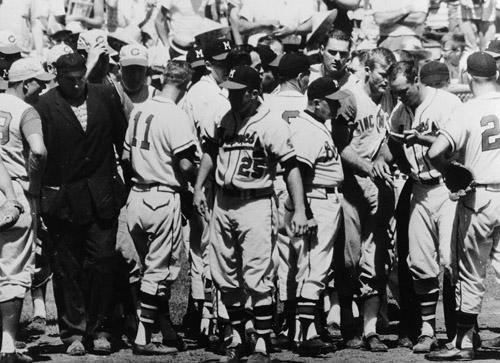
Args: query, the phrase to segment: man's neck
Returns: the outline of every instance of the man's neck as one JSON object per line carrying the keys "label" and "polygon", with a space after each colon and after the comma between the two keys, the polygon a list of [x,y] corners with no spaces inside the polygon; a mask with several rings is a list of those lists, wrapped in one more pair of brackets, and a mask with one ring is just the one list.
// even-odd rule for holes
{"label": "man's neck", "polygon": [[380,102],[384,93],[376,92],[373,91],[369,81],[364,84],[364,88],[368,95],[372,100],[374,103],[378,105]]}
{"label": "man's neck", "polygon": [[280,92],[293,91],[300,92],[298,93],[304,94],[304,93],[301,89],[297,81],[295,79],[293,80],[287,81],[283,83],[280,84]]}
{"label": "man's neck", "polygon": [[18,88],[20,89],[14,88],[8,88],[5,92],[5,94],[9,94],[19,98],[24,101],[25,99],[24,93],[22,91],[22,87]]}
{"label": "man's neck", "polygon": [[479,97],[486,94],[494,92],[499,92],[498,86],[494,83],[478,84],[472,82],[471,87],[474,97]]}

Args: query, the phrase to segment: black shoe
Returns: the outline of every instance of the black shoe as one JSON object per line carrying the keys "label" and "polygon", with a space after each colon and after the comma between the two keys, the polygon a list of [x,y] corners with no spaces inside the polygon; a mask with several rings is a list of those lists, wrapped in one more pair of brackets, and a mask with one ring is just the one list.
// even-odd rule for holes
{"label": "black shoe", "polygon": [[0,363],[32,363],[33,359],[30,357],[26,355],[16,352],[12,353],[1,353],[0,356]]}
{"label": "black shoe", "polygon": [[411,349],[413,348],[413,344],[411,340],[408,336],[399,336],[398,339],[398,347]]}
{"label": "black shoe", "polygon": [[335,342],[333,343],[342,341],[342,336],[340,328],[337,324],[333,323],[331,324],[329,324],[326,328],[327,335],[330,341]]}
{"label": "black shoe", "polygon": [[469,361],[475,359],[475,353],[473,349],[460,349],[456,347],[453,343],[447,343],[444,348],[430,353],[425,355],[425,359],[432,361]]}
{"label": "black shoe", "polygon": [[253,352],[249,357],[247,361],[247,363],[269,363],[271,362],[269,354],[264,353],[260,352]]}
{"label": "black shoe", "polygon": [[177,338],[172,340],[168,340],[164,339],[162,340],[162,344],[168,347],[176,348],[179,352],[184,351],[187,349],[187,345],[184,341],[180,336],[177,336]]}
{"label": "black shoe", "polygon": [[133,349],[133,354],[138,355],[145,355],[149,356],[154,355],[166,355],[177,354],[177,349],[172,347],[168,347],[162,344],[150,342],[149,344],[143,345],[134,344]]}
{"label": "black shoe", "polygon": [[258,336],[256,332],[250,332],[246,334],[247,348],[247,354],[249,355],[253,352],[255,351],[256,343],[257,345]]}
{"label": "black shoe", "polygon": [[388,351],[388,347],[381,341],[378,335],[379,334],[373,334],[366,337],[364,339],[364,343],[363,348],[366,350],[373,352],[386,352]]}
{"label": "black shoe", "polygon": [[110,355],[111,353],[111,344],[107,338],[103,337],[99,337],[99,338],[93,340],[93,348],[92,350],[93,354],[100,355]]}
{"label": "black shoe", "polygon": [[241,344],[236,345],[238,346],[232,347],[227,347],[226,349],[225,356],[224,356],[218,361],[221,363],[237,363],[241,360],[239,359],[244,355],[245,347]]}
{"label": "black shoe", "polygon": [[309,356],[313,357],[318,355],[325,354],[335,351],[336,347],[331,343],[325,342],[318,337],[315,338],[306,340],[298,343],[296,353],[302,356]]}
{"label": "black shoe", "polygon": [[27,333],[34,336],[40,335],[44,335],[46,330],[46,319],[42,317],[38,316],[36,316],[28,326],[26,329]]}
{"label": "black shoe", "polygon": [[283,349],[292,349],[292,343],[287,335],[286,335],[282,333],[275,338],[271,340],[271,342],[274,348]]}

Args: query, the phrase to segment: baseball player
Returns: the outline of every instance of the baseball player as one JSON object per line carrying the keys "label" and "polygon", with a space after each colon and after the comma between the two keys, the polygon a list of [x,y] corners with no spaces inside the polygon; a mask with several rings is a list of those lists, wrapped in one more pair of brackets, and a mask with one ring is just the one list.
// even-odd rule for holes
{"label": "baseball player", "polygon": [[[0,156],[12,180],[16,198],[24,210],[15,227],[0,233],[1,240],[10,243],[2,243],[0,254],[0,310],[2,330],[2,339],[0,361],[32,363],[31,357],[15,352],[15,341],[24,298],[27,290],[31,285],[31,280],[34,267],[34,245],[36,230],[36,205],[35,200],[39,195],[46,157],[46,150],[43,140],[40,116],[29,104],[38,102],[38,97],[46,82],[52,80],[54,76],[46,73],[38,60],[33,58],[24,58],[13,63],[9,72],[9,87],[4,94],[0,94],[0,145]],[[0,193],[0,204],[4,203],[8,196]]]}
{"label": "baseball player", "polygon": [[[414,353],[427,353],[438,347],[435,332],[436,307],[439,299],[439,282],[440,264],[450,271],[450,241],[456,204],[450,200],[441,175],[430,163],[426,155],[429,146],[435,141],[438,131],[446,125],[453,110],[461,103],[457,96],[447,92],[426,86],[419,81],[417,70],[411,63],[399,62],[389,69],[389,77],[391,89],[401,100],[393,111],[390,120],[390,147],[397,150],[393,155],[405,155],[411,167],[409,174],[414,180],[410,205],[408,265],[414,281],[414,287],[420,306],[422,319],[421,334],[413,348]],[[394,157],[385,143],[374,165],[374,172],[377,177],[390,179],[390,171],[387,162],[392,162]]]}
{"label": "baseball player", "polygon": [[[209,42],[205,45],[203,51],[198,49],[198,56],[203,55],[205,60],[206,75],[202,76],[200,80],[189,89],[183,102],[183,108],[189,116],[192,126],[198,137],[201,152],[201,141],[207,129],[213,128],[231,107],[227,98],[227,91],[221,88],[220,84],[226,80],[229,70],[227,57],[233,46],[232,42],[227,39],[221,38]],[[200,345],[211,347],[210,341],[214,341],[216,337],[214,333],[216,326],[213,322],[215,314],[219,319],[219,325],[223,324],[221,318],[227,318],[223,304],[218,302],[217,293],[213,290],[208,251],[209,239],[208,213],[206,218],[199,221],[199,215],[193,215],[190,223],[191,231],[190,242],[191,274],[192,278],[191,295],[202,317],[198,327]],[[205,186],[205,191],[210,208],[213,202],[215,191],[214,183],[211,179]]]}
{"label": "baseball player", "polygon": [[[373,68],[369,90],[358,78],[346,72],[351,44],[350,34],[338,29],[332,29],[327,35],[320,49],[323,59],[319,72],[332,76],[339,84],[343,90],[349,90],[353,95],[340,101],[342,105],[339,117],[331,123],[335,144],[339,149],[345,170],[345,182],[342,187],[345,230],[345,245],[336,249],[336,253],[343,251],[343,256],[339,256],[345,265],[343,269],[338,269],[336,282],[342,313],[341,330],[347,346],[351,348],[359,348],[364,345],[366,349],[373,351],[387,351],[387,346],[381,342],[376,331],[377,316],[380,308],[381,297],[385,292],[388,274],[392,265],[393,249],[393,216],[395,197],[392,187],[382,182],[376,184],[373,180],[372,161],[385,137],[386,132],[385,125],[391,105],[384,78],[376,83],[376,73],[380,74],[380,70]],[[361,296],[363,303],[363,332],[364,340],[361,340],[361,324],[353,317],[352,304],[355,295]],[[378,51],[377,62],[372,59],[373,64],[379,63],[383,72],[394,58],[382,51]]]}
{"label": "baseball player", "polygon": [[481,305],[485,290],[484,281],[487,266],[490,259],[497,275],[500,271],[497,263],[500,238],[500,200],[498,196],[500,191],[500,145],[499,138],[500,94],[496,85],[498,74],[495,61],[490,55],[478,51],[467,58],[467,71],[474,98],[464,104],[457,107],[451,116],[451,120],[442,130],[428,152],[428,156],[434,166],[444,174],[449,163],[448,154],[459,152],[459,160],[471,170],[474,176],[475,188],[457,201],[456,223],[452,243],[456,245],[457,270],[455,275],[458,279],[456,291],[457,313],[457,336],[441,350],[425,355],[428,360],[471,360],[475,358],[475,351],[478,347],[474,339],[477,317],[481,310]]}
{"label": "baseball player", "polygon": [[274,269],[272,257],[277,233],[277,213],[273,182],[278,161],[282,166],[295,211],[291,221],[291,231],[299,236],[306,231],[307,227],[300,174],[290,139],[290,133],[287,123],[281,119],[281,115],[273,115],[260,98],[260,76],[256,70],[248,66],[237,66],[230,71],[228,79],[222,86],[228,88],[231,112],[226,113],[219,125],[206,134],[200,171],[195,187],[195,204],[200,214],[206,211],[206,199],[202,189],[208,176],[214,168],[217,187],[216,198],[211,218],[210,251],[211,274],[217,288],[221,291],[223,302],[227,310],[232,330],[232,340],[220,362],[238,362],[245,350],[245,303],[249,297],[255,319],[255,328],[258,338],[248,363],[270,362],[269,353],[273,311]]}
{"label": "baseball player", "polygon": [[[275,344],[288,346],[293,341],[295,324],[296,296],[296,284],[294,272],[289,268],[296,264],[295,252],[290,249],[289,237],[287,235],[284,221],[285,205],[288,195],[286,184],[283,178],[283,169],[278,167],[274,188],[278,199],[279,224],[277,244],[277,251],[279,255],[279,261],[277,265],[279,293],[279,299],[283,302],[284,308],[285,321]],[[307,99],[305,95],[309,79],[309,61],[305,55],[298,53],[287,53],[281,57],[277,68],[279,73],[279,84],[274,93],[264,95],[264,100],[272,112],[278,114],[288,123],[302,111],[307,105]]]}
{"label": "baseball player", "polygon": [[[322,293],[326,286],[327,278],[333,259],[334,242],[341,225],[341,195],[337,190],[343,180],[343,171],[340,158],[329,131],[325,125],[325,121],[334,117],[340,105],[338,100],[349,95],[339,90],[331,77],[322,77],[311,83],[307,92],[308,102],[306,109],[300,112],[289,121],[292,134],[292,142],[295,148],[306,195],[306,215],[308,216],[310,232],[306,235],[296,237],[291,235],[290,247],[296,254],[295,266],[290,266],[295,273],[297,284],[297,318],[299,327],[295,335],[295,341],[298,341],[297,352],[302,355],[315,355],[334,350],[333,344],[323,342],[318,335],[322,327],[317,326],[318,322],[315,318]],[[290,215],[288,201],[286,207],[286,218]]]}
{"label": "baseball player", "polygon": [[[170,286],[179,274],[182,242],[180,204],[179,190],[187,188],[186,181],[194,182],[196,170],[194,162],[196,150],[195,137],[190,127],[187,115],[175,103],[185,91],[192,73],[185,62],[171,61],[165,71],[163,88],[160,94],[151,100],[139,105],[134,109],[125,140],[125,158],[129,159],[134,172],[133,179],[134,185],[130,193],[127,204],[127,222],[129,230],[144,267],[144,274],[141,282],[140,305],[141,310],[139,326],[133,352],[140,355],[162,355],[177,352],[177,348],[182,346],[180,339],[170,326],[168,303],[170,295]],[[151,334],[155,322],[159,323],[163,337],[163,344],[155,344],[151,342]]]}

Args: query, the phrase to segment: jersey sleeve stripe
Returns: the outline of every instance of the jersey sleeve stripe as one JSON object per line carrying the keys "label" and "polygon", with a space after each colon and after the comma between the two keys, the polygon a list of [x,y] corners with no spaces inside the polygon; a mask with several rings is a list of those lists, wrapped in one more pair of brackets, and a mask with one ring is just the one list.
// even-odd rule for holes
{"label": "jersey sleeve stripe", "polygon": [[298,161],[303,163],[311,167],[312,169],[314,166],[314,164],[309,160],[299,155],[296,155],[296,157]]}
{"label": "jersey sleeve stripe", "polygon": [[294,156],[295,156],[295,152],[296,151],[292,150],[290,151],[279,158],[279,160],[278,160],[280,163],[285,161]]}
{"label": "jersey sleeve stripe", "polygon": [[445,130],[444,129],[440,129],[439,132],[439,134],[443,135],[448,141],[450,144],[452,148],[452,152],[456,151],[456,144],[454,140],[450,134]]}
{"label": "jersey sleeve stripe", "polygon": [[194,140],[191,140],[186,143],[172,150],[174,154],[176,154],[183,151],[196,144]]}

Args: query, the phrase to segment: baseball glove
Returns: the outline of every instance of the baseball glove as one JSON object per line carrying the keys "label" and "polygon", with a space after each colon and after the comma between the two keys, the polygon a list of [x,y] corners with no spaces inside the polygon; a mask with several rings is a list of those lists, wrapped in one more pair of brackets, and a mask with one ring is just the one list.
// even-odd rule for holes
{"label": "baseball glove", "polygon": [[21,214],[24,213],[24,209],[22,205],[16,200],[7,200],[4,204],[0,206],[0,231],[4,231],[12,227],[18,220]]}
{"label": "baseball glove", "polygon": [[471,170],[458,162],[452,161],[446,170],[445,175],[445,183],[451,193],[450,197],[455,200],[465,195],[474,189],[475,183],[473,174]]}

